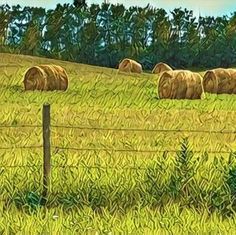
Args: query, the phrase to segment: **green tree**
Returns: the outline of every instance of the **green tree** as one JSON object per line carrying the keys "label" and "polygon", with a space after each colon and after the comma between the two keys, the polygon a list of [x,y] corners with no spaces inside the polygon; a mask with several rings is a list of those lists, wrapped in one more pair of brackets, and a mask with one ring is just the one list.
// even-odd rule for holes
{"label": "green tree", "polygon": [[78,8],[83,7],[87,7],[87,5],[86,0],[74,0],[73,3],[75,7],[80,7]]}
{"label": "green tree", "polygon": [[157,63],[161,61],[168,63],[177,68],[185,68],[194,66],[209,67],[207,68],[219,66],[228,67],[236,62],[236,12],[230,16],[214,17],[194,17],[193,12],[186,9],[177,8],[172,11],[170,15],[163,9],[154,8],[148,5],[144,8],[138,7],[131,7],[127,9],[122,5],[105,4],[99,5],[93,4],[88,8],[86,2],[77,0],[73,5],[67,4],[62,5],[58,4],[54,10],[46,10],[42,8],[26,7],[23,8],[19,5],[11,7],[7,6],[0,6],[0,50],[26,54],[37,55],[98,65],[115,67],[123,57],[129,57],[139,61],[143,64],[144,69],[150,69]]}
{"label": "green tree", "polygon": [[7,5],[2,5],[4,6],[0,6],[0,50],[4,50],[3,49],[6,44],[7,38],[7,33],[9,22],[10,16],[10,14],[9,10],[11,8]]}
{"label": "green tree", "polygon": [[39,52],[41,44],[40,40],[41,38],[41,34],[39,28],[39,27],[35,21],[31,21],[25,33],[24,34],[20,45],[20,49],[21,53],[26,54],[35,55],[39,55]]}

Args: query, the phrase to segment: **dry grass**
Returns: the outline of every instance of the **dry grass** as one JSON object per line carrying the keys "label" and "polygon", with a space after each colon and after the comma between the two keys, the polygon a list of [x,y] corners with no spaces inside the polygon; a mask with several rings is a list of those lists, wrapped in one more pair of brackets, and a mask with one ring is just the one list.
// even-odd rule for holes
{"label": "dry grass", "polygon": [[[151,153],[146,153],[102,151],[84,151],[52,149],[52,164],[65,166],[62,168],[53,168],[52,185],[52,192],[58,196],[51,195],[49,208],[36,210],[36,214],[30,215],[23,210],[14,208],[14,204],[23,206],[27,204],[22,198],[29,192],[40,193],[41,168],[34,166],[27,170],[23,168],[0,168],[1,198],[9,201],[9,205],[1,204],[7,210],[1,213],[0,230],[14,233],[16,230],[27,235],[28,231],[43,232],[66,233],[70,234],[81,233],[96,234],[96,230],[103,234],[137,232],[149,234],[170,231],[183,231],[184,227],[190,233],[203,232],[216,232],[227,231],[226,235],[231,233],[230,229],[235,228],[235,218],[223,219],[218,213],[210,215],[204,210],[202,218],[199,211],[185,208],[181,213],[181,206],[165,207],[164,212],[150,208],[145,208],[142,199],[146,189],[139,186],[145,181],[145,171],[162,157],[160,150],[175,150],[180,148],[179,144],[183,138],[188,137],[192,151],[230,151],[236,149],[235,133],[204,133],[204,131],[225,130],[236,130],[233,124],[236,117],[236,97],[232,95],[213,95],[207,94],[205,100],[158,100],[157,95],[157,84],[159,77],[153,74],[118,74],[117,70],[72,63],[25,56],[16,56],[5,54],[0,54],[0,103],[1,107],[0,120],[0,125],[20,125],[24,124],[41,125],[42,103],[49,102],[52,106],[52,125],[68,125],[94,127],[161,129],[175,129],[202,130],[202,133],[176,132],[152,132],[97,131],[74,129],[52,128],[52,146],[83,148],[140,149],[157,152]],[[10,150],[0,150],[1,165],[42,165],[42,149],[14,149],[14,146],[31,145],[42,145],[41,128],[16,128],[0,128],[0,147],[10,147]],[[69,75],[70,87],[66,92],[23,92],[23,77],[27,68],[41,63],[52,63],[63,66]],[[220,186],[224,184],[223,175],[216,169],[209,174],[213,160],[222,158],[225,165],[229,154],[209,154],[209,158],[195,177],[203,191],[215,192],[214,186]],[[173,169],[176,154],[169,152],[167,164],[169,168],[163,175],[167,181]],[[71,164],[83,167],[78,169],[65,168]],[[204,153],[198,153],[193,157],[201,159]],[[93,213],[96,207],[101,209],[100,214]],[[114,212],[112,208],[120,205],[120,209]],[[125,168],[135,168],[142,167],[142,171]],[[58,214],[59,218],[54,221],[53,214]],[[77,211],[78,203],[83,209]],[[209,177],[207,185],[204,178]],[[66,215],[68,207],[71,214]],[[145,201],[151,198],[144,196]],[[79,195],[78,201],[73,199]],[[223,198],[225,194],[222,188]],[[121,213],[122,209],[126,211]]]}

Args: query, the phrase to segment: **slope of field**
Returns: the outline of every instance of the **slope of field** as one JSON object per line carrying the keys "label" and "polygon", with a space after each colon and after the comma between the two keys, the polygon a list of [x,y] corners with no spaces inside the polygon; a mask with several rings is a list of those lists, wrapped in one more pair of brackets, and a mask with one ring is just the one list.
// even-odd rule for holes
{"label": "slope of field", "polygon": [[[124,74],[112,69],[20,55],[0,54],[0,152],[1,162],[0,169],[1,199],[8,202],[0,205],[4,208],[10,208],[7,215],[1,211],[0,230],[16,233],[17,227],[12,220],[12,226],[5,226],[7,218],[10,214],[17,213],[16,223],[26,226],[22,233],[28,233],[33,225],[32,218],[26,216],[22,219],[25,204],[37,205],[37,195],[41,192],[42,140],[41,122],[42,106],[46,102],[51,104],[52,142],[52,186],[49,207],[55,207],[52,211],[48,211],[43,219],[44,223],[50,215],[51,220],[48,226],[37,226],[37,232],[59,231],[63,226],[65,231],[72,225],[75,232],[96,234],[96,230],[103,234],[127,232],[133,233],[140,228],[141,233],[176,231],[182,231],[188,218],[196,218],[196,223],[188,224],[186,232],[222,231],[236,225],[234,219],[221,222],[221,217],[206,218],[208,225],[204,227],[197,211],[188,210],[183,212],[176,211],[176,217],[171,216],[174,212],[167,208],[164,215],[144,207],[157,201],[166,204],[164,199],[156,199],[160,192],[154,192],[149,184],[150,176],[172,191],[174,186],[166,186],[171,179],[174,168],[175,151],[179,150],[184,137],[188,139],[190,148],[195,152],[194,159],[197,173],[194,177],[193,188],[202,190],[203,194],[193,191],[191,202],[197,208],[198,204],[205,208],[228,208],[230,203],[229,191],[224,185],[226,177],[225,172],[230,151],[236,151],[235,130],[234,121],[236,117],[236,95],[214,95],[206,94],[205,100],[158,100],[157,89],[158,76],[149,73],[137,74]],[[29,66],[52,63],[64,66],[69,76],[69,89],[65,92],[24,92],[23,85],[24,73]],[[84,208],[77,216],[69,215],[68,220],[62,222],[60,217],[65,216],[65,210]],[[54,225],[53,216],[54,211],[59,214],[58,224]],[[97,214],[92,214],[96,208],[104,208]],[[140,222],[132,219],[136,212]],[[17,148],[20,146],[33,146],[36,148]],[[87,213],[87,217],[82,219],[82,213]],[[115,213],[119,208],[124,214]],[[43,217],[42,212],[38,211],[38,217]],[[64,206],[62,212],[57,208]],[[202,213],[211,214],[210,210]],[[27,124],[30,127],[20,127]],[[138,211],[128,210],[134,208]],[[116,129],[128,129],[121,131]],[[213,225],[219,223],[218,227]],[[37,220],[37,224],[42,222]]]}
{"label": "slope of field", "polygon": [[[159,100],[157,96],[157,88],[158,76],[146,73],[139,75],[118,74],[117,70],[59,61],[55,61],[42,58],[35,58],[27,56],[17,56],[5,54],[0,54],[0,103],[1,107],[0,120],[1,125],[13,124],[41,124],[41,111],[43,103],[48,102],[52,105],[52,124],[115,128],[133,128],[154,129],[178,129],[212,131],[235,130],[234,121],[236,117],[236,95],[211,95],[207,94],[205,100]],[[113,133],[112,131],[105,133],[110,137],[105,137],[103,132],[89,133],[85,131],[83,138],[79,140],[78,130],[71,130],[70,134],[77,137],[69,140],[71,145],[79,143],[85,147],[91,142],[97,146],[104,145],[114,145],[118,148],[124,146],[126,142],[132,147],[150,149],[173,150],[183,137],[189,137],[193,150],[224,151],[229,151],[236,148],[235,136],[231,134],[219,134],[170,132],[145,133],[119,132]],[[65,67],[69,75],[70,82],[68,92],[23,92],[23,75],[28,67],[41,63],[54,63]],[[57,145],[59,140],[69,142],[62,137],[68,130],[55,130]],[[29,138],[30,144],[38,144],[38,139],[34,137]],[[23,139],[16,142],[20,145]],[[11,134],[15,136],[14,129]],[[21,132],[18,128],[17,133]],[[7,141],[3,143],[7,145]]]}

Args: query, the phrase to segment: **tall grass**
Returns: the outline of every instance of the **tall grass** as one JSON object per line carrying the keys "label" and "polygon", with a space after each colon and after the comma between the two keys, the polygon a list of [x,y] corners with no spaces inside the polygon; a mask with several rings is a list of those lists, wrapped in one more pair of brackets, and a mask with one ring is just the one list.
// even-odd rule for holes
{"label": "tall grass", "polygon": [[[79,160],[74,168],[68,167],[67,160],[61,156],[53,156],[52,182],[48,201],[42,207],[41,194],[41,169],[37,167],[32,167],[28,169],[20,168],[1,168],[1,191],[0,195],[2,208],[0,224],[0,229],[14,232],[18,231],[25,232],[31,230],[37,232],[55,232],[61,230],[60,234],[69,230],[71,234],[78,232],[107,233],[104,231],[118,233],[122,231],[126,233],[159,232],[207,232],[232,231],[232,225],[235,229],[235,182],[236,178],[235,171],[236,161],[234,153],[230,154],[228,159],[215,156],[214,160],[210,161],[206,152],[200,160],[196,158],[187,139],[183,139],[175,158],[170,159],[167,152],[148,162],[142,167],[138,167],[134,160],[125,166],[115,164],[118,159],[110,157],[111,165],[105,165],[97,159],[85,164]],[[37,154],[33,154],[36,164],[40,164]],[[15,221],[8,217],[14,212]],[[3,223],[9,218],[9,223]]]}
{"label": "tall grass", "polygon": [[104,209],[98,213],[94,213],[92,209],[88,207],[80,210],[76,209],[66,212],[61,208],[54,208],[49,210],[39,209],[33,214],[29,215],[14,208],[6,211],[0,210],[0,230],[2,234],[57,234],[61,235],[66,234],[108,234],[181,234],[234,234],[236,225],[235,217],[223,219],[220,215],[214,213],[209,217],[205,212],[200,214],[194,210],[182,209],[176,204],[170,204],[162,212],[148,208],[142,208],[135,210],[131,210],[125,214],[111,214],[108,210]]}
{"label": "tall grass", "polygon": [[[227,95],[216,96],[207,94],[206,99],[195,101],[183,101],[158,100],[156,88],[158,77],[150,74],[136,75],[119,74],[114,70],[57,61],[53,62],[66,68],[70,78],[70,86],[68,92],[23,92],[22,81],[25,70],[28,66],[51,61],[44,59],[3,55],[6,62],[15,63],[16,67],[7,67],[0,71],[0,125],[10,125],[15,127],[7,128],[0,128],[0,147],[13,148],[5,150],[0,148],[0,206],[0,230],[13,234],[17,232],[27,234],[32,231],[39,233],[77,234],[82,233],[95,234],[124,233],[143,234],[185,231],[189,233],[208,232],[232,232],[231,228],[235,227],[236,163],[234,150],[236,146],[234,133],[205,133],[205,131],[224,130],[234,130],[235,111],[236,97]],[[49,197],[46,202],[41,199],[42,183],[42,148],[19,149],[15,146],[37,146],[42,144],[41,121],[42,105],[45,101],[52,104],[52,171]],[[149,130],[158,129],[166,130],[171,129],[202,130],[202,133],[180,132],[117,131],[113,130],[101,131],[85,130],[55,127],[59,125],[122,128],[141,128]],[[109,151],[80,151],[75,148],[109,149]],[[40,127],[17,128],[22,124],[37,125]],[[128,152],[133,149],[138,150],[147,150],[146,153]],[[112,149],[123,149],[128,151],[118,152],[112,151]],[[167,150],[177,150],[176,154]],[[75,146],[74,150],[66,149]],[[215,151],[220,153],[209,153]]]}
{"label": "tall grass", "polygon": [[[206,155],[201,160],[194,158],[194,154],[191,150],[187,139],[184,139],[181,144],[181,148],[174,159],[169,158],[166,153],[142,164],[142,168],[134,159],[129,162],[124,162],[125,166],[115,157],[110,156],[110,164],[105,163],[97,157],[85,163],[79,159],[70,166],[67,159],[70,155],[63,159],[63,155],[53,156],[53,162],[50,192],[48,200],[45,206],[49,208],[61,206],[65,209],[82,208],[89,207],[96,211],[107,209],[110,213],[115,212],[127,212],[131,209],[148,207],[161,209],[171,204],[177,204],[182,208],[193,208],[198,211],[207,210],[210,215],[215,211],[219,212],[223,216],[230,216],[236,208],[235,201],[235,165],[236,163],[234,155],[230,155],[229,161],[226,161],[222,158],[215,156],[213,161],[209,162]],[[20,209],[31,210],[41,206],[41,173],[40,168],[35,165],[28,169],[22,168],[2,168],[2,175],[0,180],[2,185],[1,198],[7,202],[6,208],[14,204]],[[34,163],[40,166],[40,159],[35,157]],[[27,175],[26,179],[22,180],[25,175]]]}

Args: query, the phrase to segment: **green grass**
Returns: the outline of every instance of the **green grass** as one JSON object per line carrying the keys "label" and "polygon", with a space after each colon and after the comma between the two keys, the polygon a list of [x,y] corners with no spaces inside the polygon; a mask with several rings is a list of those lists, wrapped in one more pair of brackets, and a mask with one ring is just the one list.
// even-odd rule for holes
{"label": "green grass", "polygon": [[[81,210],[75,210],[71,212],[65,213],[63,209],[59,208],[44,212],[43,208],[33,215],[27,215],[15,209],[12,209],[6,212],[0,212],[1,216],[0,221],[0,229],[7,234],[83,234],[154,234],[227,234],[235,234],[235,229],[236,223],[235,219],[224,219],[215,213],[210,217],[205,213],[200,214],[193,210],[180,210],[178,205],[171,205],[166,208],[164,212],[161,213],[157,210],[150,210],[149,208],[139,209],[135,211],[130,211],[126,214],[122,216],[118,215],[112,215],[105,209],[100,213],[95,213],[92,209],[88,207]],[[14,218],[12,215],[14,212]]]}
{"label": "green grass", "polygon": [[[175,233],[218,233],[233,234],[235,227],[234,206],[235,200],[235,159],[228,163],[229,153],[209,153],[213,151],[236,151],[235,133],[204,133],[204,131],[234,130],[236,99],[234,95],[214,95],[206,94],[206,98],[202,100],[159,100],[157,96],[158,76],[148,73],[131,75],[117,72],[118,70],[19,55],[0,54],[0,125],[41,125],[42,106],[46,101],[51,104],[52,125],[68,125],[90,127],[137,129],[172,129],[203,130],[202,133],[176,132],[119,131],[83,130],[52,127],[52,173],[50,194],[45,208],[40,208],[40,199],[42,176],[42,149],[15,149],[16,146],[35,146],[42,145],[42,131],[40,127],[36,128],[0,128],[0,147],[12,148],[0,150],[0,201],[0,208],[0,230],[10,234],[28,234],[31,230],[36,234],[97,234],[121,233],[128,234],[164,234],[171,231]],[[65,92],[24,92],[22,83],[24,74],[27,68],[40,63],[53,63],[64,66],[69,76],[69,89]],[[149,153],[103,151],[85,151],[56,149],[55,146],[81,148],[92,148],[155,151]],[[178,154],[158,152],[167,150],[181,150]],[[34,164],[30,167],[3,167],[17,165],[28,166]],[[197,152],[193,156],[190,150]],[[182,141],[188,138],[188,143]],[[54,215],[58,215],[55,220]]]}

